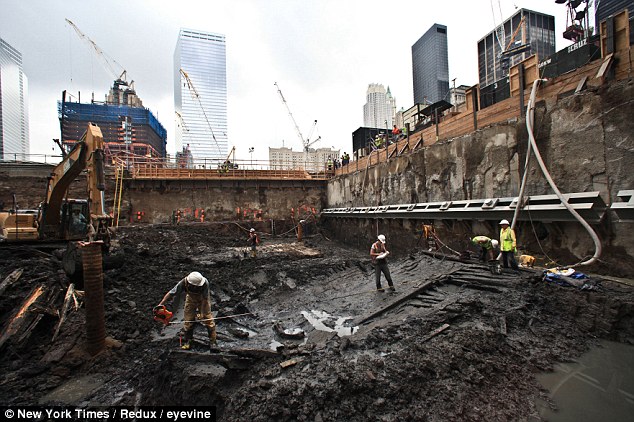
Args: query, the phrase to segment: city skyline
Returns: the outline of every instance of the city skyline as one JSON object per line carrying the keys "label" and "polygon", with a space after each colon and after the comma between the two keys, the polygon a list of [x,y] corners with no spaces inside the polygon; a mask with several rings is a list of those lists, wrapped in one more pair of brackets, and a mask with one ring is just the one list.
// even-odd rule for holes
{"label": "city skyline", "polygon": [[[104,71],[101,62],[64,21],[70,18],[106,52],[124,66],[139,95],[166,128],[168,135],[168,153],[176,152],[175,133],[173,53],[180,28],[193,28],[225,34],[227,39],[227,122],[229,147],[235,146],[237,158],[268,159],[268,147],[288,146],[299,151],[301,143],[273,84],[277,81],[282,85],[298,124],[305,132],[316,119],[322,146],[350,150],[352,132],[364,123],[359,111],[369,82],[378,81],[387,84],[403,109],[413,105],[411,55],[411,46],[433,22],[441,22],[448,27],[448,40],[450,79],[470,86],[477,83],[477,41],[514,13],[514,6],[527,7],[556,16],[558,50],[568,45],[561,37],[565,24],[565,7],[549,1],[536,3],[526,0],[504,5],[492,16],[489,3],[484,0],[465,2],[450,0],[432,11],[424,5],[397,1],[388,8],[384,2],[351,0],[344,3],[328,0],[312,3],[277,0],[265,3],[245,0],[241,6],[230,3],[186,1],[180,3],[139,1],[132,3],[114,0],[106,4],[73,0],[35,0],[28,2],[4,1],[0,18],[0,36],[21,51],[29,79],[31,122],[31,153],[47,154],[56,153],[52,138],[60,138],[56,105],[64,89],[76,96],[103,98],[112,83],[112,75]],[[367,30],[367,21],[379,15],[399,17],[387,36]],[[103,17],[121,9],[127,13],[117,15],[117,31]],[[407,5],[408,14],[399,12]],[[386,53],[383,60],[376,52]]]}

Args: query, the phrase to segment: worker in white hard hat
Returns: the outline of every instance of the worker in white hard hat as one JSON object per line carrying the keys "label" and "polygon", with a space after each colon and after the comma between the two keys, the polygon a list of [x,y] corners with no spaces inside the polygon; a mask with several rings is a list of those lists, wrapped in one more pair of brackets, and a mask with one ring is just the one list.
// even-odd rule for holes
{"label": "worker in white hard hat", "polygon": [[486,236],[480,235],[481,236],[476,236],[471,240],[473,244],[480,247],[479,260],[483,262],[489,261],[494,259],[494,251],[499,245],[498,241],[490,238]]}
{"label": "worker in white hard hat", "polygon": [[250,246],[251,252],[251,257],[256,259],[257,253],[256,249],[260,242],[260,239],[255,229],[251,228],[249,232],[249,236],[247,240],[247,244]]}
{"label": "worker in white hard hat", "polygon": [[502,256],[502,264],[504,268],[509,268],[509,262],[512,269],[518,271],[518,266],[514,255],[517,249],[516,236],[514,230],[510,228],[510,224],[508,220],[504,219],[498,224],[501,226],[500,235],[500,248]]}
{"label": "worker in white hard hat", "polygon": [[191,347],[197,313],[202,317],[197,321],[201,323],[207,328],[210,341],[210,348],[212,352],[216,347],[216,329],[215,324],[211,310],[211,305],[210,288],[208,280],[198,272],[191,272],[190,274],[178,282],[164,297],[161,301],[158,306],[162,306],[173,297],[179,294],[184,290],[186,294],[184,309],[184,326],[182,330],[184,341],[181,348],[188,351]]}
{"label": "worker in white hard hat", "polygon": [[393,293],[395,290],[387,263],[387,257],[390,253],[386,248],[386,239],[384,235],[380,234],[377,238],[378,240],[372,244],[370,251],[370,256],[375,267],[376,287],[378,292],[383,292],[384,290],[381,284],[381,271],[384,274],[390,289]]}

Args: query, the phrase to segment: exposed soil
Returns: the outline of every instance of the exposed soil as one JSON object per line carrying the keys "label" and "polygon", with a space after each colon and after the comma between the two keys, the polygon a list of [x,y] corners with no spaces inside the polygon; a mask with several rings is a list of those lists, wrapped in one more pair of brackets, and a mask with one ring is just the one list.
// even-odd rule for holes
{"label": "exposed soil", "polygon": [[[45,312],[29,336],[23,330],[4,344],[0,358],[0,404],[139,405],[215,405],[220,421],[350,421],[540,420],[534,401],[546,397],[534,374],[551,369],[555,362],[573,359],[601,338],[634,344],[634,289],[599,279],[593,291],[544,283],[536,272],[524,271],[493,276],[482,265],[438,259],[419,252],[390,259],[390,266],[397,293],[374,292],[374,274],[365,250],[354,250],[327,239],[323,234],[313,235],[302,244],[289,237],[264,236],[256,259],[246,258],[246,233],[236,225],[202,224],[171,226],[143,226],[122,228],[117,237],[119,253],[123,253],[123,265],[104,272],[106,326],[109,348],[93,358],[85,352],[84,308],[71,311],[56,340],[51,342],[58,318]],[[164,328],[152,319],[152,309],[172,286],[191,271],[199,271],[211,281],[215,316],[241,315],[217,320],[220,353],[209,353],[204,329],[197,327],[194,351],[180,351],[177,323]],[[54,254],[12,249],[0,254],[0,282],[17,268],[24,268],[23,275],[0,296],[1,332],[35,285],[44,284],[54,308],[60,310],[68,282]],[[307,318],[323,320],[327,331],[316,330]]]}

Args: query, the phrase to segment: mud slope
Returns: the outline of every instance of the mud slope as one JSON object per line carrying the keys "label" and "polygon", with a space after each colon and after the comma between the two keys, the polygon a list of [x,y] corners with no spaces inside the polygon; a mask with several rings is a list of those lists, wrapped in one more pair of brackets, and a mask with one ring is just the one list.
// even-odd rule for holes
{"label": "mud slope", "polygon": [[[236,225],[200,224],[196,225],[128,227],[119,232],[118,249],[124,254],[123,266],[105,271],[104,282],[108,350],[92,358],[84,352],[84,310],[71,311],[56,340],[51,341],[58,319],[52,309],[60,310],[67,283],[54,254],[12,250],[0,255],[0,281],[17,268],[24,268],[23,275],[0,296],[1,328],[4,333],[10,318],[36,286],[46,285],[51,306],[29,333],[10,337],[0,353],[0,404],[144,405],[192,404],[216,406],[219,420],[234,421],[499,420],[539,419],[533,402],[544,395],[533,375],[551,368],[555,361],[573,359],[600,338],[634,343],[633,290],[603,281],[599,290],[587,291],[544,283],[530,271],[493,277],[480,265],[442,260],[418,253],[391,259],[390,266],[397,293],[376,293],[366,250],[350,250],[316,235],[299,245],[294,239],[264,236],[257,259],[245,258],[246,234]],[[179,279],[197,269],[211,281],[221,352],[209,354],[203,328],[197,328],[194,352],[183,352],[178,347],[179,312],[172,325],[165,328],[152,320],[152,308]]]}

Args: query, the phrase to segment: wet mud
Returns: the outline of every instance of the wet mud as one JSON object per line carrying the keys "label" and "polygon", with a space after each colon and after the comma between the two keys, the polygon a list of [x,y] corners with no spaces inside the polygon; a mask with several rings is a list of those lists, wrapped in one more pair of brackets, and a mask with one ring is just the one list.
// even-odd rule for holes
{"label": "wet mud", "polygon": [[[14,249],[4,251],[0,257],[0,281],[20,267],[24,273],[0,295],[0,326],[4,332],[19,307],[36,286],[46,286],[46,305],[35,310],[41,318],[6,341],[0,355],[0,400],[1,404],[140,405],[216,405],[218,421],[355,421],[540,420],[536,399],[550,400],[535,375],[552,369],[557,362],[571,361],[602,339],[634,345],[634,291],[628,286],[598,279],[598,287],[591,291],[545,283],[536,271],[507,272],[496,277],[476,262],[458,262],[412,251],[410,255],[391,257],[389,265],[397,292],[375,292],[374,273],[365,249],[355,250],[328,240],[328,233],[312,235],[299,244],[294,238],[263,235],[256,259],[248,257],[245,232],[236,225],[202,224],[171,226],[139,226],[120,229],[115,246],[123,264],[104,272],[107,349],[94,357],[85,352],[84,308],[72,308],[56,339],[52,339],[68,283],[56,253]],[[191,271],[199,271],[211,281],[213,313],[217,318],[219,352],[210,353],[204,327],[196,327],[194,349],[183,352],[178,345],[181,316],[177,301],[169,307],[175,311],[174,323],[166,327],[152,319],[152,309],[175,283]]]}

